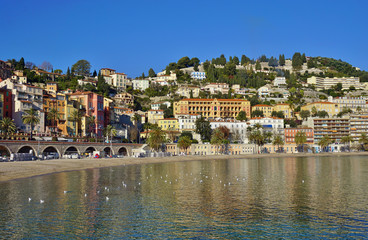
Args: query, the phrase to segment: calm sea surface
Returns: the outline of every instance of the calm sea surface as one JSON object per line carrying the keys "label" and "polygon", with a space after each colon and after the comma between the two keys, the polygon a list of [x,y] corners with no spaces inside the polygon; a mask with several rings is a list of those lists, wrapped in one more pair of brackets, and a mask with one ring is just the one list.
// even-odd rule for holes
{"label": "calm sea surface", "polygon": [[61,173],[0,183],[0,239],[97,239],[246,239],[250,238],[259,239],[331,238],[368,239],[368,157],[314,157],[200,161],[127,166]]}

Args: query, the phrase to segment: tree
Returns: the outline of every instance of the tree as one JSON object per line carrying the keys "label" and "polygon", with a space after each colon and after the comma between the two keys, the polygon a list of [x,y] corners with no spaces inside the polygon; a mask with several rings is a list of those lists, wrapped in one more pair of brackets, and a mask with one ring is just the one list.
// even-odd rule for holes
{"label": "tree", "polygon": [[316,107],[314,105],[311,110],[311,113],[313,117],[316,117],[317,116],[317,112],[318,112]]}
{"label": "tree", "polygon": [[[117,132],[115,128],[116,127],[114,127],[111,125],[107,125],[107,126],[104,130],[104,136],[107,137],[107,142],[113,141],[112,140],[112,139],[115,135],[116,137]],[[110,139],[109,140],[109,135],[112,138]]]}
{"label": "tree", "polygon": [[192,142],[192,141],[189,136],[181,136],[178,141],[178,146],[180,149],[184,149],[185,152],[187,152],[187,149],[191,146]]}
{"label": "tree", "polygon": [[260,149],[259,151],[260,146],[264,145],[265,141],[264,135],[262,133],[259,129],[254,129],[256,130],[251,131],[248,138],[249,138],[249,141],[252,142],[258,146],[258,151],[256,152],[260,153]]}
{"label": "tree", "polygon": [[34,109],[34,108],[30,108],[32,109],[25,110],[25,115],[22,116],[22,120],[24,124],[30,125],[31,129],[31,135],[30,139],[32,140],[33,138],[33,134],[34,126],[38,124],[40,121],[40,119],[37,110]]}
{"label": "tree", "polygon": [[198,119],[197,119],[195,124],[196,126],[196,133],[199,133],[201,135],[201,139],[205,141],[209,141],[211,139],[212,131],[210,124],[210,122],[206,120],[202,117]]}
{"label": "tree", "polygon": [[350,147],[351,143],[353,140],[353,138],[349,135],[345,136],[344,135],[341,139],[341,143],[345,145],[348,144],[348,148],[350,152]]}
{"label": "tree", "polygon": [[303,131],[298,131],[295,136],[295,143],[297,144],[299,149],[302,149],[302,152],[304,152],[303,146],[307,141],[307,137],[305,132]]}
{"label": "tree", "polygon": [[283,111],[272,111],[271,116],[274,117],[281,118],[285,118],[284,113]]}
{"label": "tree", "polygon": [[368,143],[368,137],[366,133],[362,133],[359,139],[359,143],[361,143],[363,149],[365,150],[367,148],[365,147]]}
{"label": "tree", "polygon": [[285,58],[284,54],[280,55],[279,56],[279,64],[280,66],[284,66],[285,64]]}
{"label": "tree", "polygon": [[137,126],[134,125],[130,127],[129,130],[129,137],[130,141],[134,142],[138,142],[137,141],[139,138],[139,134],[138,136],[139,132]]}
{"label": "tree", "polygon": [[92,136],[92,133],[95,133],[96,121],[96,117],[93,115],[89,116],[87,116],[86,121],[86,126],[88,130],[88,136]]}
{"label": "tree", "polygon": [[319,118],[324,118],[329,116],[327,112],[324,110],[320,111],[319,112],[318,110],[317,115]]}
{"label": "tree", "polygon": [[309,110],[301,110],[300,113],[300,118],[301,116],[303,120],[305,120],[309,117],[310,117],[311,114]]}
{"label": "tree", "polygon": [[179,69],[188,67],[190,65],[190,61],[189,57],[186,56],[178,60],[177,64],[177,68],[179,68]]}
{"label": "tree", "polygon": [[284,141],[281,135],[280,134],[276,134],[273,139],[273,145],[277,145],[278,149],[278,152],[280,152],[280,146],[283,145],[284,145]]}
{"label": "tree", "polygon": [[248,63],[249,61],[250,63],[250,59],[244,55],[242,55],[241,60],[241,65],[244,65]]}
{"label": "tree", "polygon": [[255,67],[256,70],[261,70],[262,69],[261,65],[259,61],[257,61]]}
{"label": "tree", "polygon": [[251,114],[252,117],[264,117],[264,114],[262,110],[261,110],[255,109],[257,110],[253,110]]}
{"label": "tree", "polygon": [[35,66],[36,65],[32,62],[28,62],[28,60],[25,64],[25,68],[32,70]]}
{"label": "tree", "polygon": [[236,56],[234,56],[233,59],[233,61],[232,61],[235,65],[239,65],[239,58]]}
{"label": "tree", "polygon": [[17,129],[13,119],[6,117],[1,120],[0,121],[0,129],[2,134],[4,134],[4,136],[6,139],[9,133],[14,133],[16,130]]}
{"label": "tree", "polygon": [[166,141],[165,137],[165,133],[159,128],[155,128],[157,129],[153,129],[149,134],[149,136],[147,140],[147,144],[151,147],[150,148],[157,152],[161,147],[164,142]]}
{"label": "tree", "polygon": [[240,111],[237,117],[236,116],[236,120],[243,121],[247,121],[247,116],[245,111]]}
{"label": "tree", "polygon": [[218,152],[219,148],[223,143],[223,142],[225,139],[224,133],[220,130],[222,129],[216,128],[213,132],[211,138],[211,142],[210,140],[211,145],[217,146],[216,147],[216,155]]}
{"label": "tree", "polygon": [[233,62],[229,62],[225,65],[224,70],[224,74],[228,76],[232,76],[236,75],[236,66]]}
{"label": "tree", "polygon": [[263,131],[263,136],[266,143],[270,143],[271,141],[271,139],[273,135],[273,133],[269,131]]}
{"label": "tree", "polygon": [[325,135],[325,136],[321,138],[318,144],[321,148],[322,151],[326,151],[326,149],[329,145],[331,142],[331,140],[329,136],[327,135]]}
{"label": "tree", "polygon": [[57,108],[51,108],[49,112],[47,114],[47,119],[52,121],[52,126],[54,134],[58,133],[57,132],[56,130],[57,128],[57,121],[60,120],[60,116],[58,111]]}
{"label": "tree", "polygon": [[71,72],[69,67],[68,67],[66,75],[67,80],[70,80],[71,76]]}
{"label": "tree", "polygon": [[303,60],[301,54],[298,52],[294,53],[294,54],[292,58],[292,66],[294,70],[301,70],[303,64]]}
{"label": "tree", "polygon": [[25,66],[25,62],[23,56],[19,61],[19,63],[18,61],[15,67],[16,70],[24,70]]}
{"label": "tree", "polygon": [[99,93],[105,95],[103,96],[108,96],[108,95],[110,91],[110,87],[106,82],[104,78],[101,74],[99,74],[97,82],[97,90]]}
{"label": "tree", "polygon": [[149,77],[154,78],[152,77],[156,77],[156,75],[155,71],[151,68],[150,68],[148,73],[149,75]]}
{"label": "tree", "polygon": [[54,73],[62,74],[62,70],[60,69],[56,69],[55,68]]}
{"label": "tree", "polygon": [[75,110],[71,112],[71,114],[69,118],[69,121],[74,122],[75,127],[75,131],[74,135],[77,137],[79,134],[79,127],[81,123],[82,117],[83,117],[82,112],[77,109],[75,109]]}
{"label": "tree", "polygon": [[38,67],[46,71],[52,71],[53,67],[51,63],[46,61],[45,61]]}
{"label": "tree", "polygon": [[72,72],[77,75],[84,76],[90,76],[90,72],[91,64],[86,60],[79,60],[73,65],[72,66]]}

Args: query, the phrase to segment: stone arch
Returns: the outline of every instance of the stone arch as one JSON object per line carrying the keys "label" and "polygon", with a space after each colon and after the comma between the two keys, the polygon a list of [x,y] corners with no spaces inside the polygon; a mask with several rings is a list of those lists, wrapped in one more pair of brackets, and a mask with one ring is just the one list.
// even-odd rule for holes
{"label": "stone arch", "polygon": [[24,146],[21,146],[17,151],[17,153],[30,153],[31,149],[32,150],[32,154],[35,155],[36,155],[36,152],[34,148],[30,146],[26,146],[28,145]]}
{"label": "stone arch", "polygon": [[7,146],[1,145],[0,146],[0,156],[7,156],[9,157],[12,152],[11,151]]}
{"label": "stone arch", "polygon": [[119,155],[128,156],[128,152],[126,147],[121,147],[120,149],[119,147],[118,154]]}
{"label": "stone arch", "polygon": [[113,152],[111,148],[109,147],[105,147],[106,148],[103,148],[104,153],[105,151],[105,155],[113,155]]}
{"label": "stone arch", "polygon": [[89,147],[87,147],[84,152],[87,153],[93,153],[93,151],[96,151],[96,148],[91,146]]}
{"label": "stone arch", "polygon": [[60,157],[60,153],[58,149],[56,147],[52,146],[46,146],[42,151],[42,155],[48,155],[50,153],[57,153],[58,155],[58,157]]}
{"label": "stone arch", "polygon": [[66,154],[76,153],[80,154],[80,152],[78,148],[74,146],[70,146],[66,148],[64,152],[64,156]]}

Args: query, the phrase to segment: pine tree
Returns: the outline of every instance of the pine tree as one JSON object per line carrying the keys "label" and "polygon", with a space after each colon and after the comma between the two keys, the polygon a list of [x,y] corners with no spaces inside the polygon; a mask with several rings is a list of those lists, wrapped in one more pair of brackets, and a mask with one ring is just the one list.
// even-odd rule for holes
{"label": "pine tree", "polygon": [[285,58],[284,54],[281,55],[280,53],[279,58],[279,64],[280,66],[284,66],[285,64]]}

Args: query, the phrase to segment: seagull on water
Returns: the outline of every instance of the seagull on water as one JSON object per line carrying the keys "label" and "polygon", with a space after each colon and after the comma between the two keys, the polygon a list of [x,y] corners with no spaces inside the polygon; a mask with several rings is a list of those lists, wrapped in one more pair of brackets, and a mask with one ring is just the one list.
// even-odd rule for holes
{"label": "seagull on water", "polygon": [[41,205],[43,202],[44,204],[44,200],[40,200]]}
{"label": "seagull on water", "polygon": [[32,200],[29,196],[28,201],[30,202]]}

